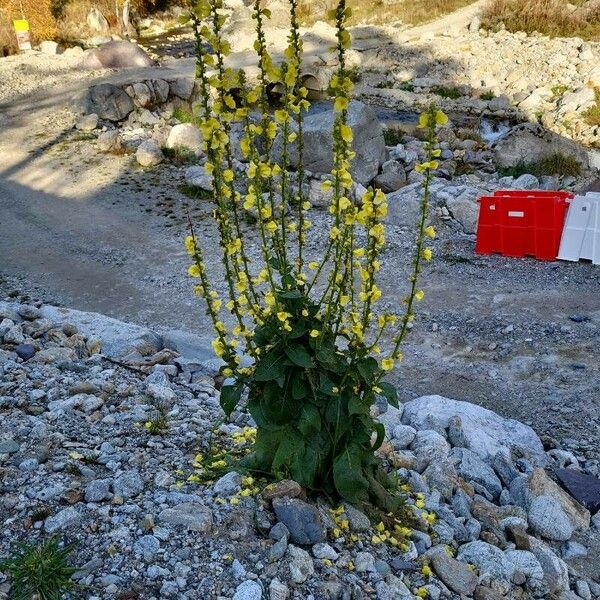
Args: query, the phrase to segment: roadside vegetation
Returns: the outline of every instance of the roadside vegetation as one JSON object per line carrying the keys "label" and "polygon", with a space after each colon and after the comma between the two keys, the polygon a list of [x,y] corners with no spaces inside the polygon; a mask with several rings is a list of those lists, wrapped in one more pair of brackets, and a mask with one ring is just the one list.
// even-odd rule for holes
{"label": "roadside vegetation", "polygon": [[560,177],[571,176],[577,177],[581,175],[582,171],[582,166],[574,157],[560,153],[555,153],[542,157],[539,161],[527,163],[523,161],[514,167],[499,170],[500,175],[505,176],[511,176],[517,178],[524,174],[532,174],[538,177],[545,176],[556,176]]}
{"label": "roadside vegetation", "polygon": [[[349,25],[355,25],[359,23],[386,24],[393,22],[401,22],[412,25],[421,24],[436,19],[470,4],[474,0],[414,0],[410,2],[399,2],[392,4],[387,4],[381,0],[349,0],[348,5],[353,10],[353,14],[349,21]],[[336,3],[332,0],[317,3],[313,0],[302,0],[299,9],[300,17],[304,23],[312,23],[318,20],[326,20],[326,14]]]}
{"label": "roadside vegetation", "polygon": [[553,37],[579,37],[590,40],[600,39],[600,3],[595,0],[573,0],[569,2],[562,0],[493,0],[484,13],[482,19],[484,27],[494,30],[500,28],[503,24],[510,32],[523,31],[530,33],[535,31]]}

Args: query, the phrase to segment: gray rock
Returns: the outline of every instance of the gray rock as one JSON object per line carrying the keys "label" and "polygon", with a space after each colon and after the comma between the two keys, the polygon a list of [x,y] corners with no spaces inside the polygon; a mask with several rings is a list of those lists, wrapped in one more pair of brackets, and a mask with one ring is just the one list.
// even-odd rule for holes
{"label": "gray rock", "polygon": [[75,125],[76,129],[81,131],[88,132],[92,131],[97,128],[99,120],[99,116],[95,113],[91,113],[79,119]]}
{"label": "gray rock", "polygon": [[514,450],[516,454],[525,456],[536,465],[545,465],[548,460],[540,439],[530,427],[511,419],[506,419],[487,409],[467,402],[458,401],[438,396],[425,396],[405,403],[402,421],[418,430],[429,427],[432,418],[438,420],[442,427],[446,428],[451,417],[457,415],[461,418],[462,426],[469,449],[476,453],[481,459],[491,463],[497,452],[503,447]]}
{"label": "gray rock", "polygon": [[194,88],[194,77],[181,77],[169,82],[171,93],[173,95],[184,100],[188,100],[191,98]]}
{"label": "gray rock", "polygon": [[51,534],[73,528],[80,525],[82,518],[81,514],[73,507],[69,507],[62,510],[55,515],[47,518],[44,523],[44,529],[46,533]]}
{"label": "gray rock", "polygon": [[137,148],[135,156],[138,163],[139,164],[144,167],[151,167],[160,164],[163,160],[163,155],[161,150],[156,143],[151,140],[148,140],[141,143]]}
{"label": "gray rock", "polygon": [[381,174],[376,176],[373,182],[375,187],[381,190],[387,194],[398,190],[406,184],[406,173],[403,165],[399,162],[395,160],[390,160],[383,163]]}
{"label": "gray rock", "polygon": [[0,454],[13,454],[20,451],[20,444],[16,440],[12,439],[6,439],[4,440],[0,440]]}
{"label": "gray rock", "polygon": [[413,441],[416,435],[416,430],[412,427],[406,425],[398,424],[393,428],[392,433],[392,443],[396,449],[404,449],[408,447]]}
{"label": "gray rock", "polygon": [[371,528],[371,523],[368,517],[363,513],[349,504],[344,504],[344,512],[349,522],[350,529],[357,533],[369,531]]}
{"label": "gray rock", "polygon": [[144,483],[138,471],[136,470],[130,470],[122,473],[115,478],[113,486],[114,492],[115,495],[125,499],[133,498],[142,492],[144,488]]}
{"label": "gray rock", "polygon": [[150,560],[157,554],[160,549],[160,541],[153,535],[145,535],[138,539],[133,546],[134,553],[141,556],[146,560]]}
{"label": "gray rock", "polygon": [[387,195],[388,209],[386,221],[392,225],[406,227],[415,227],[420,216],[422,196],[422,187],[421,183],[414,183],[403,188],[396,192],[391,193]]}
{"label": "gray rock", "polygon": [[[386,157],[386,151],[382,128],[373,109],[358,101],[351,101],[348,110],[348,125],[353,128],[354,138],[352,146],[357,155],[351,165],[351,170],[354,180],[366,186],[377,174]],[[332,108],[326,107],[322,110],[313,112],[304,118],[304,156],[305,168],[314,173],[330,173],[333,167],[333,138],[332,131],[336,114]],[[282,150],[281,136],[274,143],[274,160],[280,159]],[[290,164],[296,168],[298,162],[297,149],[295,145],[290,148]]]}
{"label": "gray rock", "polygon": [[253,580],[247,580],[242,583],[237,587],[234,595],[232,600],[261,600],[262,596],[262,590],[261,586],[257,581]]}
{"label": "gray rock", "polygon": [[269,533],[269,537],[274,540],[277,541],[284,538],[288,541],[290,533],[287,527],[282,522],[278,522],[270,529]]}
{"label": "gray rock", "polygon": [[14,348],[14,352],[23,360],[26,361],[30,359],[35,355],[36,351],[33,345],[29,344],[19,344]]}
{"label": "gray rock", "polygon": [[192,502],[185,502],[172,508],[164,509],[159,515],[159,519],[162,523],[176,527],[181,527],[189,530],[204,533],[211,532],[213,521],[212,511],[200,503]]}
{"label": "gray rock", "polygon": [[87,52],[82,62],[82,66],[89,69],[110,68],[115,69],[137,67],[149,67],[154,64],[152,60],[143,49],[130,41],[120,40],[114,40],[104,44],[98,48],[93,49]]}
{"label": "gray rock", "polygon": [[187,168],[184,174],[184,178],[187,185],[197,187],[207,191],[212,191],[213,185],[212,176],[208,174],[203,166],[194,165]]}
{"label": "gray rock", "polygon": [[[133,97],[135,105],[142,108],[147,108],[153,105],[153,91],[146,83],[140,82],[136,82],[131,87],[131,93]],[[129,91],[129,88],[126,90]]]}
{"label": "gray rock", "polygon": [[122,143],[122,139],[119,130],[116,129],[103,132],[98,136],[97,141],[97,145],[99,150],[103,152],[116,152],[121,151],[123,147]]}
{"label": "gray rock", "polygon": [[477,232],[477,228],[479,213],[479,203],[474,200],[471,194],[463,193],[457,197],[449,199],[446,204],[449,211],[452,216],[462,227],[465,233],[474,234]]}
{"label": "gray rock", "polygon": [[531,552],[535,555],[541,566],[544,572],[544,576],[543,583],[545,587],[545,591],[549,597],[553,594],[569,589],[569,578],[567,565],[559,558],[556,555],[549,546],[540,540],[529,536],[529,543]]}
{"label": "gray rock", "polygon": [[273,509],[278,519],[285,524],[290,532],[290,539],[293,543],[300,544],[313,544],[326,541],[326,530],[323,524],[318,510],[315,506],[294,498],[275,498],[273,501]]}
{"label": "gray rock", "polygon": [[445,458],[431,462],[427,468],[423,471],[423,477],[432,490],[438,490],[445,499],[450,500],[457,485],[458,481],[457,472],[452,461]]}
{"label": "gray rock", "polygon": [[85,489],[85,495],[84,497],[86,502],[92,502],[97,503],[109,498],[110,496],[110,492],[111,480],[107,479],[100,479],[89,482]]}
{"label": "gray rock", "polygon": [[560,551],[562,559],[567,560],[571,560],[587,556],[588,552],[585,546],[577,542],[573,541],[569,541],[561,545]]}
{"label": "gray rock", "polygon": [[554,541],[567,541],[572,537],[574,530],[568,516],[563,510],[559,501],[554,497],[545,495],[541,495],[534,498],[529,506],[528,517],[531,528],[538,535]]}
{"label": "gray rock", "polygon": [[289,596],[289,590],[288,586],[282,583],[279,579],[275,578],[271,580],[269,588],[269,600],[288,600]]}
{"label": "gray rock", "polygon": [[481,485],[488,490],[494,499],[498,498],[502,490],[502,485],[492,468],[481,459],[472,451],[466,448],[454,448],[449,455],[457,462],[457,470],[460,476],[469,482],[473,481]]}
{"label": "gray rock", "polygon": [[43,305],[42,310],[42,317],[60,326],[67,323],[75,325],[81,334],[87,337],[99,338],[102,342],[102,353],[106,356],[113,358],[118,358],[137,350],[145,355],[154,353],[162,348],[162,340],[157,334],[149,329],[114,319],[97,313],[81,311],[48,305]]}
{"label": "gray rock", "polygon": [[514,167],[521,163],[528,163],[537,162],[543,158],[556,153],[561,153],[572,157],[579,161],[585,169],[589,163],[588,155],[584,148],[573,141],[550,131],[536,123],[527,123],[515,126],[498,139],[492,146],[498,167],[505,168]]}
{"label": "gray rock", "polygon": [[289,567],[291,580],[295,583],[298,584],[304,583],[308,578],[314,574],[314,567],[312,559],[306,551],[294,545],[289,545],[287,551],[287,556],[289,560]]}
{"label": "gray rock", "polygon": [[463,594],[469,596],[473,594],[478,582],[478,577],[467,565],[449,556],[446,552],[444,548],[436,547],[432,552],[428,553],[433,568],[438,577],[442,580],[445,585],[458,594]]}
{"label": "gray rock", "polygon": [[312,552],[314,557],[320,559],[327,559],[335,561],[338,557],[338,553],[327,543],[316,543],[312,548]]}
{"label": "gray rock", "polygon": [[523,174],[515,180],[513,184],[516,189],[520,189],[529,190],[539,189],[540,185],[539,180],[534,175],[528,174]]}
{"label": "gray rock", "polygon": [[88,93],[87,108],[87,112],[97,114],[99,118],[117,122],[126,118],[134,109],[134,103],[128,94],[121,88],[112,84],[104,83],[103,84],[95,85],[90,88]]}
{"label": "gray rock", "polygon": [[418,463],[416,470],[422,473],[428,465],[434,461],[438,461],[446,457],[450,450],[450,446],[442,435],[433,430],[426,429],[418,431],[410,447],[417,457]]}
{"label": "gray rock", "polygon": [[203,151],[202,147],[203,143],[203,137],[201,132],[197,127],[190,123],[181,123],[174,126],[169,133],[166,143],[166,147],[171,149],[180,148],[184,148],[192,152],[198,157],[202,155]]}
{"label": "gray rock", "polygon": [[524,574],[529,579],[533,579],[542,580],[544,576],[544,572],[540,563],[533,553],[525,550],[510,550],[505,552],[505,555],[508,560],[515,565],[516,569]]}
{"label": "gray rock", "polygon": [[376,572],[375,565],[375,557],[371,553],[367,552],[357,552],[355,559],[355,567],[357,573]]}
{"label": "gray rock", "polygon": [[217,494],[223,496],[231,496],[235,494],[240,490],[241,484],[241,475],[237,472],[231,471],[216,481],[213,487],[213,491]]}
{"label": "gray rock", "polygon": [[477,567],[481,575],[486,573],[495,578],[510,582],[516,569],[513,563],[509,561],[500,549],[488,543],[481,541],[474,541],[463,545],[459,549],[457,559],[460,561],[473,564]]}

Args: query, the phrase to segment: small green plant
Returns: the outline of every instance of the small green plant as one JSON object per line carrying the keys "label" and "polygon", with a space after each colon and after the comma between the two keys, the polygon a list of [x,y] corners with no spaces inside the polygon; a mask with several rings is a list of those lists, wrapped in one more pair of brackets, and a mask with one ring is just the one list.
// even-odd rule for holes
{"label": "small green plant", "polygon": [[193,151],[186,147],[180,145],[170,148],[164,146],[161,148],[164,155],[167,158],[177,166],[183,166],[195,163],[197,159]]}
{"label": "small green plant", "polygon": [[552,96],[551,101],[555,101],[560,98],[565,94],[570,91],[570,90],[569,86],[565,85],[556,85],[551,88]]}
{"label": "small green plant", "polygon": [[16,545],[11,556],[0,563],[0,570],[9,574],[12,581],[12,592],[11,599],[16,600],[31,600],[35,598],[42,600],[61,600],[65,592],[74,589],[76,583],[70,578],[78,569],[68,565],[68,558],[74,548],[73,544],[61,547],[58,539],[54,537],[43,541],[36,545],[21,543]]}
{"label": "small green plant", "polygon": [[357,83],[361,80],[362,76],[362,74],[360,66],[356,65],[356,66],[348,68],[347,70],[347,74],[348,78],[353,82],[351,83]]}
{"label": "small green plant", "polygon": [[561,177],[568,176],[580,177],[582,170],[582,165],[575,157],[561,153],[553,153],[542,157],[540,160],[527,163],[523,161],[512,167],[498,170],[501,176],[511,176],[517,178],[524,174],[531,174],[537,176],[551,176],[553,175]]}
{"label": "small green plant", "polygon": [[168,432],[169,428],[169,424],[167,415],[163,412],[160,412],[158,416],[149,420],[144,423],[144,427],[150,434],[155,435],[162,435]]}
{"label": "small green plant", "polygon": [[398,89],[405,91],[412,92],[414,92],[415,88],[414,84],[411,82],[403,82],[399,84]]}
{"label": "small green plant", "polygon": [[495,95],[492,91],[485,91],[480,95],[480,99],[484,100],[485,101],[489,101],[493,100],[496,96]]}
{"label": "small green plant", "polygon": [[455,87],[443,86],[435,86],[432,88],[432,92],[444,98],[449,99],[458,99],[464,96],[463,92],[459,88]]}
{"label": "small green plant", "polygon": [[386,146],[396,146],[404,142],[405,136],[403,131],[396,127],[385,127],[383,130],[383,134]]}
{"label": "small green plant", "polygon": [[595,105],[589,108],[583,113],[583,117],[586,123],[592,126],[600,126],[600,88],[595,88]]}
{"label": "small green plant", "polygon": [[[211,346],[224,363],[220,374],[227,379],[220,392],[220,404],[228,417],[241,405],[248,409],[256,424],[256,437],[250,453],[242,459],[239,468],[277,478],[291,478],[307,488],[366,508],[375,506],[387,513],[400,511],[404,503],[396,480],[386,472],[377,452],[384,440],[385,428],[371,416],[371,408],[379,394],[398,407],[396,388],[384,378],[403,359],[400,348],[414,321],[416,304],[425,296],[418,286],[419,273],[433,254],[426,241],[436,235],[433,227],[428,225],[430,185],[441,151],[436,148],[436,128],[449,120],[433,105],[420,118],[419,125],[425,133],[427,160],[415,168],[424,175],[421,212],[417,222],[411,273],[402,311],[390,311],[379,304],[382,294],[377,284],[385,238],[386,196],[381,190],[368,189],[357,204],[351,200],[354,131],[348,124],[352,85],[345,59],[352,40],[346,25],[351,13],[344,0],[339,0],[331,15],[336,25],[336,59],[338,67],[330,82],[333,113],[333,169],[321,189],[331,193],[330,226],[325,245],[313,259],[308,244],[311,202],[305,194],[304,145],[304,116],[309,107],[308,92],[301,82],[302,45],[297,16],[298,0],[290,0],[290,34],[282,63],[276,64],[268,52],[263,23],[271,15],[259,0],[254,0],[253,13],[257,35],[258,84],[250,86],[244,73],[225,66],[230,46],[222,37],[222,0],[195,0],[191,20],[196,38],[197,78],[201,91],[200,119],[207,159],[205,169],[212,179],[214,212],[219,238],[227,292],[222,298],[211,282],[202,248],[193,226],[184,244],[192,260],[188,273],[195,281],[195,293],[203,298],[216,335]],[[255,211],[262,259],[251,259],[246,232],[242,227],[243,211]],[[238,146],[247,164],[245,172],[233,168],[231,125],[236,121],[244,127]],[[268,90],[276,84],[281,91],[281,103],[274,111],[269,104]],[[250,359],[243,365],[241,352]],[[258,110],[259,120],[250,118]]]}
{"label": "small green plant", "polygon": [[390,89],[394,88],[394,82],[390,80],[386,80],[381,82],[380,82],[375,85],[375,88],[380,89]]}
{"label": "small green plant", "polygon": [[201,187],[193,185],[187,184],[182,184],[177,187],[179,192],[190,198],[195,200],[206,199],[212,199],[212,193]]}
{"label": "small green plant", "polygon": [[199,121],[197,117],[196,118],[192,112],[181,107],[176,107],[173,112],[173,117],[177,120],[182,123],[190,123],[195,125],[199,125]]}

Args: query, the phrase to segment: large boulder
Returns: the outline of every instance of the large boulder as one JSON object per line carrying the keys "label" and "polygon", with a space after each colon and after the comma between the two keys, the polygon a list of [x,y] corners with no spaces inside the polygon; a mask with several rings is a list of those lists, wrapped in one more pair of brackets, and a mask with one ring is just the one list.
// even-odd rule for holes
{"label": "large boulder", "polygon": [[[356,153],[356,158],[352,161],[351,172],[354,180],[366,186],[376,177],[382,164],[386,159],[386,150],[382,127],[372,109],[361,102],[352,101],[348,109],[348,125],[352,127],[354,135],[353,149]],[[330,173],[333,168],[333,149],[334,143],[332,131],[336,114],[330,105],[306,116],[303,126],[304,138],[304,167],[311,172],[321,174]],[[297,148],[295,144],[288,147],[290,164],[295,168],[298,164]],[[281,135],[275,142],[273,152],[276,159],[281,160],[282,146]]]}
{"label": "large boulder", "polygon": [[121,88],[112,84],[106,83],[93,86],[89,89],[87,100],[87,112],[97,114],[100,119],[105,119],[116,122],[125,119],[134,109],[134,103],[130,96]]}
{"label": "large boulder", "polygon": [[100,46],[87,52],[82,62],[82,66],[89,69],[114,68],[151,67],[154,63],[152,60],[142,48],[131,42],[122,40],[114,40]]}
{"label": "large boulder", "polygon": [[183,148],[193,152],[196,156],[200,156],[203,152],[203,137],[201,132],[197,127],[190,123],[181,123],[174,126],[170,132],[166,142],[166,147],[170,149]]}
{"label": "large boulder", "polygon": [[468,402],[454,400],[436,395],[420,397],[405,404],[402,416],[402,422],[411,426],[418,430],[427,429],[445,430],[448,426],[450,419],[455,416],[460,417],[467,447],[482,459],[491,464],[496,454],[504,448],[508,448],[514,455],[526,458],[536,465],[542,466],[547,463],[547,458],[541,441],[532,428],[515,420],[504,418],[490,410]]}
{"label": "large boulder", "polygon": [[70,324],[75,325],[80,333],[88,337],[99,338],[102,342],[101,352],[106,356],[116,358],[136,351],[142,354],[153,354],[162,348],[162,340],[155,332],[143,327],[123,322],[101,314],[46,305],[41,308],[42,317],[58,325]]}
{"label": "large boulder", "polygon": [[550,131],[538,124],[532,123],[516,125],[499,138],[492,146],[497,166],[501,168],[510,168],[522,164],[529,164],[539,161],[544,158],[558,153],[573,157],[581,164],[583,168],[587,168],[589,164],[588,154],[584,148],[575,142]]}

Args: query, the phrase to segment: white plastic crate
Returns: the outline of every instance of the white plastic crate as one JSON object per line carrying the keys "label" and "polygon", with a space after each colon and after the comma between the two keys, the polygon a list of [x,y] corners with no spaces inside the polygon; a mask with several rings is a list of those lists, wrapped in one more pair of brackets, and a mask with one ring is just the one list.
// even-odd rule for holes
{"label": "white plastic crate", "polygon": [[578,261],[582,259],[591,260],[594,265],[600,265],[600,193],[595,192],[577,196],[571,201],[562,235],[558,258],[567,261]]}

